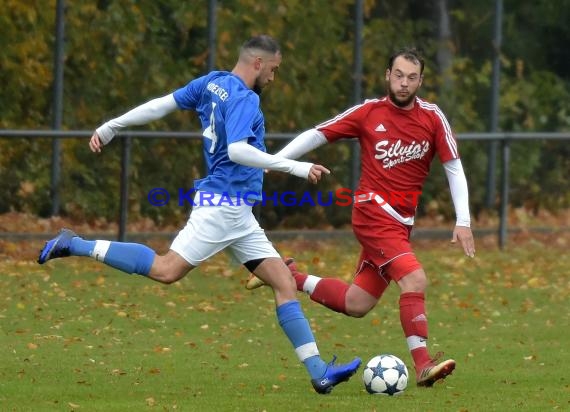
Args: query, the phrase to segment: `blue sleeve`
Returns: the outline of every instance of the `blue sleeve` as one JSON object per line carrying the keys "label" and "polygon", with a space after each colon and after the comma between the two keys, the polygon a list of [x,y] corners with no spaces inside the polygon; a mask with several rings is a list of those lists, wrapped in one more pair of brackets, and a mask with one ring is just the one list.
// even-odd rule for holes
{"label": "blue sleeve", "polygon": [[226,130],[227,142],[228,144],[255,136],[254,130],[254,123],[259,113],[259,97],[252,92],[244,97],[232,102],[227,106],[225,126]]}
{"label": "blue sleeve", "polygon": [[199,102],[200,97],[204,86],[204,77],[200,77],[191,81],[185,86],[178,89],[174,91],[173,95],[176,102],[180,109],[187,110],[195,110]]}

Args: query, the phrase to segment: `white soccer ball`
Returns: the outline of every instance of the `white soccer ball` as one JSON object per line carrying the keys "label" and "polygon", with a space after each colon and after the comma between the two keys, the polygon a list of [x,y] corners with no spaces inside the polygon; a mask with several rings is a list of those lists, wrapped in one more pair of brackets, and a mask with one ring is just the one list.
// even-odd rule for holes
{"label": "white soccer ball", "polygon": [[374,357],[368,361],[363,372],[363,380],[366,390],[371,394],[375,394],[392,396],[401,394],[406,388],[408,383],[408,371],[406,366],[401,359],[393,355],[387,354],[383,354]]}

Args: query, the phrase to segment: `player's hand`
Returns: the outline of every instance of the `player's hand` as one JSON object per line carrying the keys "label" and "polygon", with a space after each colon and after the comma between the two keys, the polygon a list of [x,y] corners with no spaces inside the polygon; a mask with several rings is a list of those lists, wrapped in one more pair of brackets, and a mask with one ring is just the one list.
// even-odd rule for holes
{"label": "player's hand", "polygon": [[460,226],[455,226],[451,243],[457,243],[458,240],[461,245],[466,255],[473,258],[475,254],[474,238],[470,227]]}
{"label": "player's hand", "polygon": [[321,179],[323,174],[327,174],[326,175],[330,174],[330,170],[321,165],[315,164],[313,164],[310,170],[307,178],[311,183],[315,184]]}
{"label": "player's hand", "polygon": [[103,145],[99,136],[96,131],[95,131],[92,136],[89,143],[89,146],[92,152],[96,153],[100,153],[102,149]]}

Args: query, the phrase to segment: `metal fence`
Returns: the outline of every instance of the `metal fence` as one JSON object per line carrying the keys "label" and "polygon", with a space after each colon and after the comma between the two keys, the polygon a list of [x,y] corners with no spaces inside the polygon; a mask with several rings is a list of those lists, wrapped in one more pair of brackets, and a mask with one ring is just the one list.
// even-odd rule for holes
{"label": "metal fence", "polygon": [[[514,140],[535,139],[570,139],[570,134],[508,133],[492,133],[497,130],[501,41],[503,0],[494,0],[488,11],[494,13],[495,19],[493,33],[489,33],[489,38],[493,43],[493,71],[491,105],[491,133],[471,133],[458,135],[458,139],[471,140],[484,140],[489,142],[487,188],[487,198],[494,199],[495,181],[495,163],[499,146],[502,146],[502,174],[500,182],[500,224],[498,229],[499,243],[502,248],[505,244],[507,236],[507,222],[506,215],[508,204],[509,143]],[[60,207],[59,184],[61,161],[61,138],[89,137],[92,131],[61,131],[63,124],[63,99],[65,56],[65,30],[66,20],[65,16],[66,0],[56,0],[56,8],[53,59],[54,57],[53,90],[53,115],[52,130],[0,130],[0,137],[13,138],[52,138],[51,197],[52,214],[57,215]],[[126,234],[128,189],[132,139],[145,138],[200,138],[199,133],[167,132],[138,132],[121,132],[122,143],[119,227],[118,239],[124,241]],[[355,0],[354,5],[353,25],[354,41],[352,68],[353,90],[352,98],[355,105],[362,101],[363,62],[365,14],[364,0]],[[207,0],[208,25],[207,42],[208,57],[207,66],[208,70],[214,69],[216,60],[217,20],[218,0]],[[359,147],[354,143],[351,152],[351,186],[355,188],[359,167]],[[295,135],[287,133],[276,133],[266,135],[266,140],[290,140]],[[489,199],[486,205],[490,206]]]}
{"label": "metal fence", "polygon": [[[467,140],[493,142],[498,143],[501,148],[500,164],[501,168],[499,188],[500,193],[499,218],[499,224],[497,228],[498,244],[502,250],[506,245],[508,234],[508,213],[510,185],[509,177],[511,157],[510,150],[510,143],[516,141],[543,140],[570,140],[570,133],[542,133],[538,132],[518,133],[507,133],[461,133],[457,135],[458,140]],[[161,132],[145,131],[126,131],[118,134],[122,144],[121,159],[119,220],[117,238],[121,241],[125,241],[127,233],[126,229],[128,220],[129,174],[133,139],[150,138],[156,139],[167,138],[199,139],[203,136],[197,132],[173,132],[165,131]],[[50,138],[56,140],[63,138],[88,138],[92,135],[92,131],[78,130],[71,131],[51,130],[0,130],[0,138]],[[297,135],[292,133],[268,133],[265,140],[290,140]],[[59,192],[58,179],[54,179],[55,184],[51,189],[51,202],[59,202]],[[352,175],[351,187],[356,187],[356,176]],[[59,166],[52,165],[52,169]]]}

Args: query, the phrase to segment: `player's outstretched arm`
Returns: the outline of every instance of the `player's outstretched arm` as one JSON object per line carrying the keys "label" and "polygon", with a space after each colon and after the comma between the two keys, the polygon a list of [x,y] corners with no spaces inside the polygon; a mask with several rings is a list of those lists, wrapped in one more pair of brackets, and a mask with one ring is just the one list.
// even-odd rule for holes
{"label": "player's outstretched arm", "polygon": [[308,180],[312,183],[318,182],[324,173],[329,175],[330,171],[322,165],[316,165],[312,163],[304,162],[300,162],[284,158],[279,156],[266,153],[248,144],[246,140],[241,140],[228,145],[228,155],[231,161],[247,166],[270,170],[285,172]]}
{"label": "player's outstretched arm", "polygon": [[153,99],[136,107],[124,114],[114,119],[110,120],[97,128],[90,140],[89,145],[92,151],[97,153],[102,151],[102,146],[108,144],[114,137],[119,130],[125,127],[132,126],[142,125],[161,118],[179,108],[172,93],[165,96]]}
{"label": "player's outstretched arm", "polygon": [[278,152],[274,155],[290,159],[296,159],[322,145],[328,142],[323,133],[314,128],[303,132],[297,136]]}

